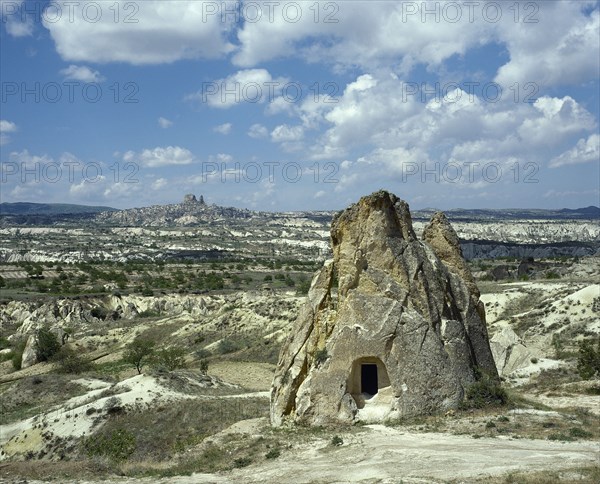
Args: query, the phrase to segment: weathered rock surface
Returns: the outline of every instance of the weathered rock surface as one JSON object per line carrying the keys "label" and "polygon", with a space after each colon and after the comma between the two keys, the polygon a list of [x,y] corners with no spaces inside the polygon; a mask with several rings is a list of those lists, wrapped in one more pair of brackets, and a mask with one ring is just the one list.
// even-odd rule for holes
{"label": "weathered rock surface", "polygon": [[500,375],[507,375],[518,369],[528,365],[533,354],[527,347],[520,337],[509,327],[506,327],[496,333],[490,341],[490,346],[495,360],[497,364],[497,368]]}
{"label": "weathered rock surface", "polygon": [[[271,392],[271,423],[279,426],[287,419],[310,424],[321,424],[334,421],[351,422],[355,420],[381,421],[388,418],[437,412],[457,407],[464,397],[465,388],[476,380],[479,368],[494,378],[498,377],[488,340],[483,304],[479,300],[479,292],[462,256],[457,236],[443,214],[436,213],[424,231],[425,242],[418,239],[414,232],[408,205],[388,192],[381,191],[361,199],[333,219],[331,237],[334,257],[313,279],[308,298],[281,353]],[[331,287],[338,276],[337,301]]]}
{"label": "weathered rock surface", "polygon": [[21,364],[21,368],[27,368],[34,365],[34,364],[38,363],[37,353],[36,351],[37,339],[35,335],[29,335],[24,348],[22,355]]}

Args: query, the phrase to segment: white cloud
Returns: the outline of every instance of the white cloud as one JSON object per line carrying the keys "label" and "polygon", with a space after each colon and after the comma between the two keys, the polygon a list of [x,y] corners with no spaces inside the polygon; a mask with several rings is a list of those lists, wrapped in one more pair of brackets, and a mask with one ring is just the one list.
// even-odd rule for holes
{"label": "white cloud", "polygon": [[282,143],[282,142],[297,141],[303,139],[304,135],[304,130],[302,126],[290,126],[285,124],[275,127],[271,133],[271,138],[273,142]]}
{"label": "white cloud", "polygon": [[385,149],[379,148],[370,153],[366,156],[362,157],[357,160],[358,164],[374,165],[375,170],[384,170],[385,173],[402,173],[408,165],[420,167],[428,161],[428,156],[426,152],[418,148],[407,149],[402,147],[391,149]]}
{"label": "white cloud", "polygon": [[[236,65],[251,66],[276,58],[289,56],[292,52],[311,61],[326,61],[333,64],[358,65],[369,67],[397,62],[398,58],[407,56],[428,64],[437,64],[455,54],[463,54],[469,44],[479,43],[489,37],[485,28],[490,25],[470,24],[464,15],[459,23],[441,22],[422,22],[420,15],[406,15],[406,2],[371,1],[367,2],[321,2],[315,7],[302,6],[301,18],[296,22],[288,22],[291,12],[284,2],[273,8],[273,21],[246,22],[242,30],[237,32],[241,46],[232,59]],[[319,18],[315,19],[315,11],[319,11]],[[264,5],[265,17],[269,6]],[[422,2],[414,2],[417,6]],[[307,46],[308,37],[311,41]]]}
{"label": "white cloud", "polygon": [[108,201],[121,200],[129,200],[136,199],[139,197],[135,194],[139,194],[143,191],[143,187],[139,185],[130,183],[119,182],[109,184],[105,187],[102,193],[104,199]]}
{"label": "white cloud", "polygon": [[95,71],[86,66],[79,66],[71,64],[66,68],[61,70],[60,74],[64,76],[66,80],[73,80],[80,81],[86,83],[102,83],[105,79],[100,73],[99,71]]}
{"label": "white cloud", "polygon": [[[44,26],[48,29],[60,56],[66,61],[103,63],[110,62],[123,62],[136,65],[170,63],[181,59],[220,58],[232,51],[233,47],[227,40],[227,34],[235,20],[232,16],[227,16],[223,21],[220,15],[207,15],[208,10],[222,2],[192,0],[169,2],[157,0],[146,0],[142,2],[117,2],[112,10],[102,3],[97,3],[98,8],[86,7],[87,2],[66,2],[61,0],[53,3],[61,7],[62,12],[73,11],[73,15],[56,15],[56,9],[44,15]],[[115,22],[115,12],[119,12],[119,19]],[[90,17],[99,19],[95,22],[88,21]],[[224,2],[231,6],[232,2]]]}
{"label": "white cloud", "polygon": [[561,98],[544,96],[540,98],[533,104],[533,108],[538,111],[537,115],[525,120],[519,128],[519,135],[530,142],[557,144],[568,136],[577,133],[594,130],[596,126],[596,122],[593,116],[569,96]]}
{"label": "white cloud", "polygon": [[0,19],[5,26],[6,30],[9,35],[17,38],[29,36],[33,35],[34,26],[32,17],[23,10],[23,5],[26,0],[0,0]]}
{"label": "white cloud", "polygon": [[152,189],[155,190],[159,190],[165,187],[168,183],[168,181],[164,178],[157,178],[152,184]]}
{"label": "white cloud", "polygon": [[[504,162],[512,157],[522,158],[533,157],[535,161],[543,162],[557,155],[553,150],[574,137],[592,132],[598,127],[594,117],[570,96],[558,97],[540,97],[534,104],[516,103],[507,98],[495,103],[458,89],[449,93],[444,97],[436,96],[427,103],[420,102],[420,96],[407,96],[406,82],[387,76],[362,75],[347,85],[336,104],[323,105],[311,114],[310,125],[323,133],[311,144],[310,155],[312,159],[333,159],[345,156],[354,149],[375,149],[386,150],[419,148],[433,160],[481,161],[482,156],[489,161],[499,159]],[[297,109],[296,116],[302,120],[306,119],[304,103]]]}
{"label": "white cloud", "polygon": [[6,145],[10,142],[10,138],[9,134],[18,131],[17,125],[15,123],[5,120],[0,120],[0,146]]}
{"label": "white cloud", "polygon": [[[464,2],[401,2],[375,1],[314,3],[308,8],[302,4],[302,17],[296,22],[287,21],[283,11],[287,3],[283,1],[273,7],[263,2],[263,21],[271,8],[273,12],[273,21],[246,22],[237,33],[240,45],[232,59],[234,64],[245,67],[252,67],[276,58],[299,57],[309,62],[325,63],[341,70],[357,67],[371,71],[391,66],[404,76],[420,64],[436,70],[448,58],[462,56],[471,49],[494,43],[507,48],[509,60],[498,72],[496,80],[508,88],[518,81],[523,89],[525,82],[537,82],[542,88],[564,84],[576,84],[597,79],[600,62],[599,28],[600,20],[597,1],[577,1],[514,2],[509,6],[501,3],[498,21],[490,21],[496,14],[493,2],[475,2],[469,6]],[[315,11],[321,15],[315,20]],[[326,19],[337,21],[330,24]]]}
{"label": "white cloud", "polygon": [[209,161],[217,161],[221,163],[225,163],[225,164],[229,163],[235,159],[231,155],[224,153],[220,153],[215,156],[209,156]]}
{"label": "white cloud", "polygon": [[33,35],[33,29],[34,25],[31,18],[27,18],[22,21],[10,19],[5,23],[7,33],[12,36],[17,38],[31,36]]}
{"label": "white cloud", "polygon": [[158,123],[161,128],[166,129],[172,126],[173,124],[173,122],[172,121],[168,119],[163,117],[159,117],[158,119]]}
{"label": "white cloud", "polygon": [[81,200],[89,200],[97,198],[104,190],[104,182],[106,182],[106,176],[100,176],[92,182],[86,180],[82,180],[78,183],[74,183],[70,185],[69,190],[69,194],[75,198]]}
{"label": "white cloud", "polygon": [[[577,84],[590,80],[597,80],[600,64],[600,15],[597,2],[581,1],[566,2],[560,1],[532,3],[540,10],[537,16],[539,22],[523,24],[512,22],[504,22],[499,27],[500,31],[499,36],[506,45],[510,54],[510,61],[500,68],[495,80],[506,87],[519,83],[522,90],[526,82],[534,82],[542,88],[558,85]],[[583,13],[590,8],[595,8],[588,17]],[[521,4],[523,10],[532,10]]]}
{"label": "white cloud", "polygon": [[30,169],[36,166],[44,165],[53,161],[52,158],[45,154],[41,156],[34,155],[30,154],[26,149],[20,152],[11,152],[9,156],[9,160],[14,163],[17,163]]}
{"label": "white cloud", "polygon": [[544,198],[553,198],[580,197],[583,195],[590,196],[596,196],[600,195],[600,189],[582,190],[556,190],[552,189],[543,194]]}
{"label": "white cloud", "polygon": [[579,164],[593,162],[600,163],[600,135],[594,134],[585,139],[580,139],[575,146],[571,149],[554,158],[550,163],[549,167],[557,167],[567,165]]}
{"label": "white cloud", "polygon": [[232,123],[224,123],[213,128],[213,131],[223,135],[226,135],[230,133],[232,128]]}
{"label": "white cloud", "polygon": [[261,103],[274,100],[286,85],[287,79],[280,77],[274,79],[266,69],[249,69],[240,70],[226,78],[204,83],[199,91],[186,96],[185,100],[207,104],[211,107],[226,109],[242,103]]}
{"label": "white cloud", "polygon": [[248,136],[252,138],[259,139],[268,137],[269,133],[267,128],[264,126],[260,124],[256,123],[256,124],[251,125],[248,131]]}
{"label": "white cloud", "polygon": [[195,158],[193,154],[187,149],[176,146],[169,146],[167,147],[157,147],[153,149],[146,149],[139,153],[128,151],[123,155],[123,161],[139,163],[143,166],[152,167],[158,167],[172,165],[185,165],[193,163]]}

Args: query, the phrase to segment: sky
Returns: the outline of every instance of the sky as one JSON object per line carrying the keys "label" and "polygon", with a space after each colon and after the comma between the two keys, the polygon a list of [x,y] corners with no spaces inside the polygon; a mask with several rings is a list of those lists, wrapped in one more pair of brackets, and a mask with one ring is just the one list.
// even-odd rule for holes
{"label": "sky", "polygon": [[380,188],[392,191],[415,208],[574,208],[600,204],[600,85],[600,6],[598,0],[517,2],[459,1],[114,1],[64,1],[0,0],[0,148],[1,202],[73,203],[124,208],[180,202],[187,193],[203,195],[207,203],[270,211],[339,209]]}

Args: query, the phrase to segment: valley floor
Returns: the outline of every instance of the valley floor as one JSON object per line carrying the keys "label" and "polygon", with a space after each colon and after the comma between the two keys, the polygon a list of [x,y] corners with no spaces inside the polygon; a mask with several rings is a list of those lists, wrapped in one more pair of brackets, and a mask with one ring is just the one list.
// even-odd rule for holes
{"label": "valley floor", "polygon": [[[509,479],[508,474],[520,471],[541,472],[552,482],[557,477],[565,481],[592,482],[585,479],[585,472],[567,469],[586,469],[598,464],[600,448],[598,442],[560,442],[502,437],[475,439],[471,436],[412,432],[380,425],[364,426],[359,433],[339,434],[345,443],[333,447],[327,439],[312,441],[285,452],[277,459],[217,474],[196,474],[163,478],[126,478],[119,476],[101,480],[66,480],[61,482],[96,483],[197,483],[310,483],[390,483],[488,482],[495,477]],[[260,435],[267,423],[265,419],[254,419],[238,423],[224,433]],[[39,481],[27,481],[32,484]],[[498,482],[514,482],[508,480]]]}

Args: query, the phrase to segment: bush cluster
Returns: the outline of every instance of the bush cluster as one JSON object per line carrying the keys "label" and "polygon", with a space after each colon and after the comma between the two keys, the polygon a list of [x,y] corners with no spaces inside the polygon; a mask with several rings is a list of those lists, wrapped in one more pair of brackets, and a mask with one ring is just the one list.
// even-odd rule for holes
{"label": "bush cluster", "polygon": [[487,406],[496,406],[508,404],[508,395],[497,380],[492,378],[486,374],[481,374],[478,381],[469,386],[466,392],[465,400],[462,404],[462,408],[466,409],[475,408],[483,408]]}
{"label": "bush cluster", "polygon": [[577,362],[577,369],[580,376],[584,379],[589,379],[597,375],[600,376],[600,339],[599,337],[596,343],[592,340],[586,340],[580,343],[579,348]]}
{"label": "bush cluster", "polygon": [[87,453],[91,457],[96,456],[107,457],[116,461],[120,461],[125,460],[132,455],[136,447],[136,441],[134,435],[127,430],[121,428],[114,431],[107,435],[96,435],[89,438],[84,441],[84,447]]}

